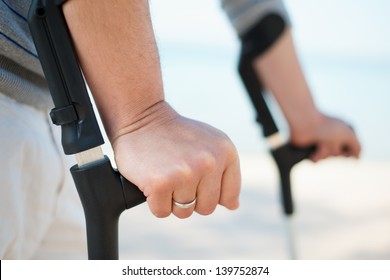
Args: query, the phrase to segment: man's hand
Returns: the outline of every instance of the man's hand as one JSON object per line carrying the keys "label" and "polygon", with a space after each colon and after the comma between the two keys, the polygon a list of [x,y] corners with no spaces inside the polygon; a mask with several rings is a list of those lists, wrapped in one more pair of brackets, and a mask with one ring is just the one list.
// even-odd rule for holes
{"label": "man's hand", "polygon": [[[119,171],[129,180],[135,184],[143,191],[152,212],[156,217],[167,217],[172,213],[180,218],[187,218],[195,211],[203,215],[211,214],[219,203],[229,209],[236,209],[239,204],[238,200],[240,189],[240,171],[238,155],[234,146],[225,134],[210,126],[178,115],[168,104],[163,101],[154,105],[138,116],[137,121],[128,126],[123,128],[114,135],[112,142]],[[179,208],[173,204],[173,200],[182,203],[192,202],[196,197],[196,204],[188,209]]]}
{"label": "man's hand", "polygon": [[317,148],[313,155],[311,156],[311,160],[315,162],[332,156],[359,157],[361,150],[361,146],[354,131],[351,127],[341,120],[324,115],[321,115],[318,121],[310,120],[307,121],[307,126],[296,130],[298,131],[291,130],[291,142],[298,146],[307,146],[312,144],[316,144]]}

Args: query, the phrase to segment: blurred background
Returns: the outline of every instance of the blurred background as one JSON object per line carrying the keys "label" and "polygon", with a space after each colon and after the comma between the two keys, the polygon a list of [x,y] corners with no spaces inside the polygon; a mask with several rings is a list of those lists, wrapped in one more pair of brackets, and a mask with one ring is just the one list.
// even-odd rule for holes
{"label": "blurred background", "polygon": [[[360,0],[285,0],[291,17],[295,41],[305,73],[318,106],[325,112],[346,120],[353,126],[360,138],[363,148],[362,158],[358,161],[349,159],[329,159],[317,164],[303,162],[294,169],[292,175],[296,211],[292,221],[295,247],[299,259],[390,259],[390,130],[390,34],[387,30],[390,26],[390,2],[383,0],[364,1]],[[278,174],[261,134],[261,129],[255,122],[254,112],[237,74],[237,61],[239,46],[236,36],[217,0],[160,0],[150,1],[157,40],[160,51],[166,98],[176,110],[185,115],[208,123],[226,132],[236,145],[240,153],[243,179],[241,207],[233,212],[220,207],[213,215],[206,217],[195,215],[186,221],[175,218],[155,219],[145,204],[122,214],[120,225],[120,253],[122,259],[288,259],[288,237],[280,204]]]}

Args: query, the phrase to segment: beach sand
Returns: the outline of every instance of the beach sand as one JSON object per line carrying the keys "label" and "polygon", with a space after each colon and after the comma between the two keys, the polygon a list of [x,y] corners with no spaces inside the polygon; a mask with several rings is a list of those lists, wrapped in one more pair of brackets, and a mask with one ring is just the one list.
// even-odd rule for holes
{"label": "beach sand", "polygon": [[[286,229],[286,220],[280,208],[278,174],[273,161],[268,154],[245,154],[240,154],[242,170],[242,183],[241,205],[238,210],[230,211],[220,207],[210,216],[201,216],[195,213],[190,219],[180,220],[173,216],[163,219],[154,218],[145,204],[124,212],[120,220],[120,259],[269,259],[289,259],[291,256],[288,249],[288,235]],[[358,161],[350,159],[330,159],[316,164],[306,161],[301,163],[294,168],[292,174],[292,184],[296,211],[292,217],[292,225],[297,259],[390,259],[390,161],[378,161],[363,159]]]}

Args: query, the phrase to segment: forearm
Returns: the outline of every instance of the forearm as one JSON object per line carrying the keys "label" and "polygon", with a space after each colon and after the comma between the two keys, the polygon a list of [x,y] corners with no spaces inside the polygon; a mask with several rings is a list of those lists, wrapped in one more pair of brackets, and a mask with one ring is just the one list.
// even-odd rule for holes
{"label": "forearm", "polygon": [[314,162],[331,156],[337,156],[341,155],[359,157],[361,146],[353,130],[345,123],[337,119],[327,116],[318,110],[316,106],[298,60],[292,37],[291,30],[287,29],[271,48],[263,54],[255,59],[254,66],[258,75],[264,86],[272,92],[281,108],[286,118],[290,128],[290,141],[296,145],[309,145],[315,143],[317,147],[316,152],[310,157]]}
{"label": "forearm", "polygon": [[63,9],[75,46],[81,66],[101,116],[110,140],[115,139],[120,131],[132,124],[137,123],[150,107],[164,99],[159,59],[149,12],[148,0],[142,0],[131,1],[125,0],[103,1],[90,0],[69,0],[64,5]]}
{"label": "forearm", "polygon": [[265,87],[271,91],[277,101],[285,116],[292,133],[302,135],[301,131],[309,131],[321,121],[322,116],[316,107],[308,85],[303,74],[295,49],[290,28],[288,28],[274,44],[269,50],[255,59],[254,66],[259,77]]}

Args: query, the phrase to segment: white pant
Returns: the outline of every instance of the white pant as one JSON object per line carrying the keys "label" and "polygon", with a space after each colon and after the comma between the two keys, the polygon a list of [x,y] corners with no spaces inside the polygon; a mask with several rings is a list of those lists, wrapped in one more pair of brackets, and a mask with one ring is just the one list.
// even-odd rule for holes
{"label": "white pant", "polygon": [[69,171],[70,162],[72,158],[63,156],[63,152],[58,140],[60,129],[52,126],[46,114],[31,107],[17,103],[0,93],[0,259],[86,259],[85,223],[81,205]]}

